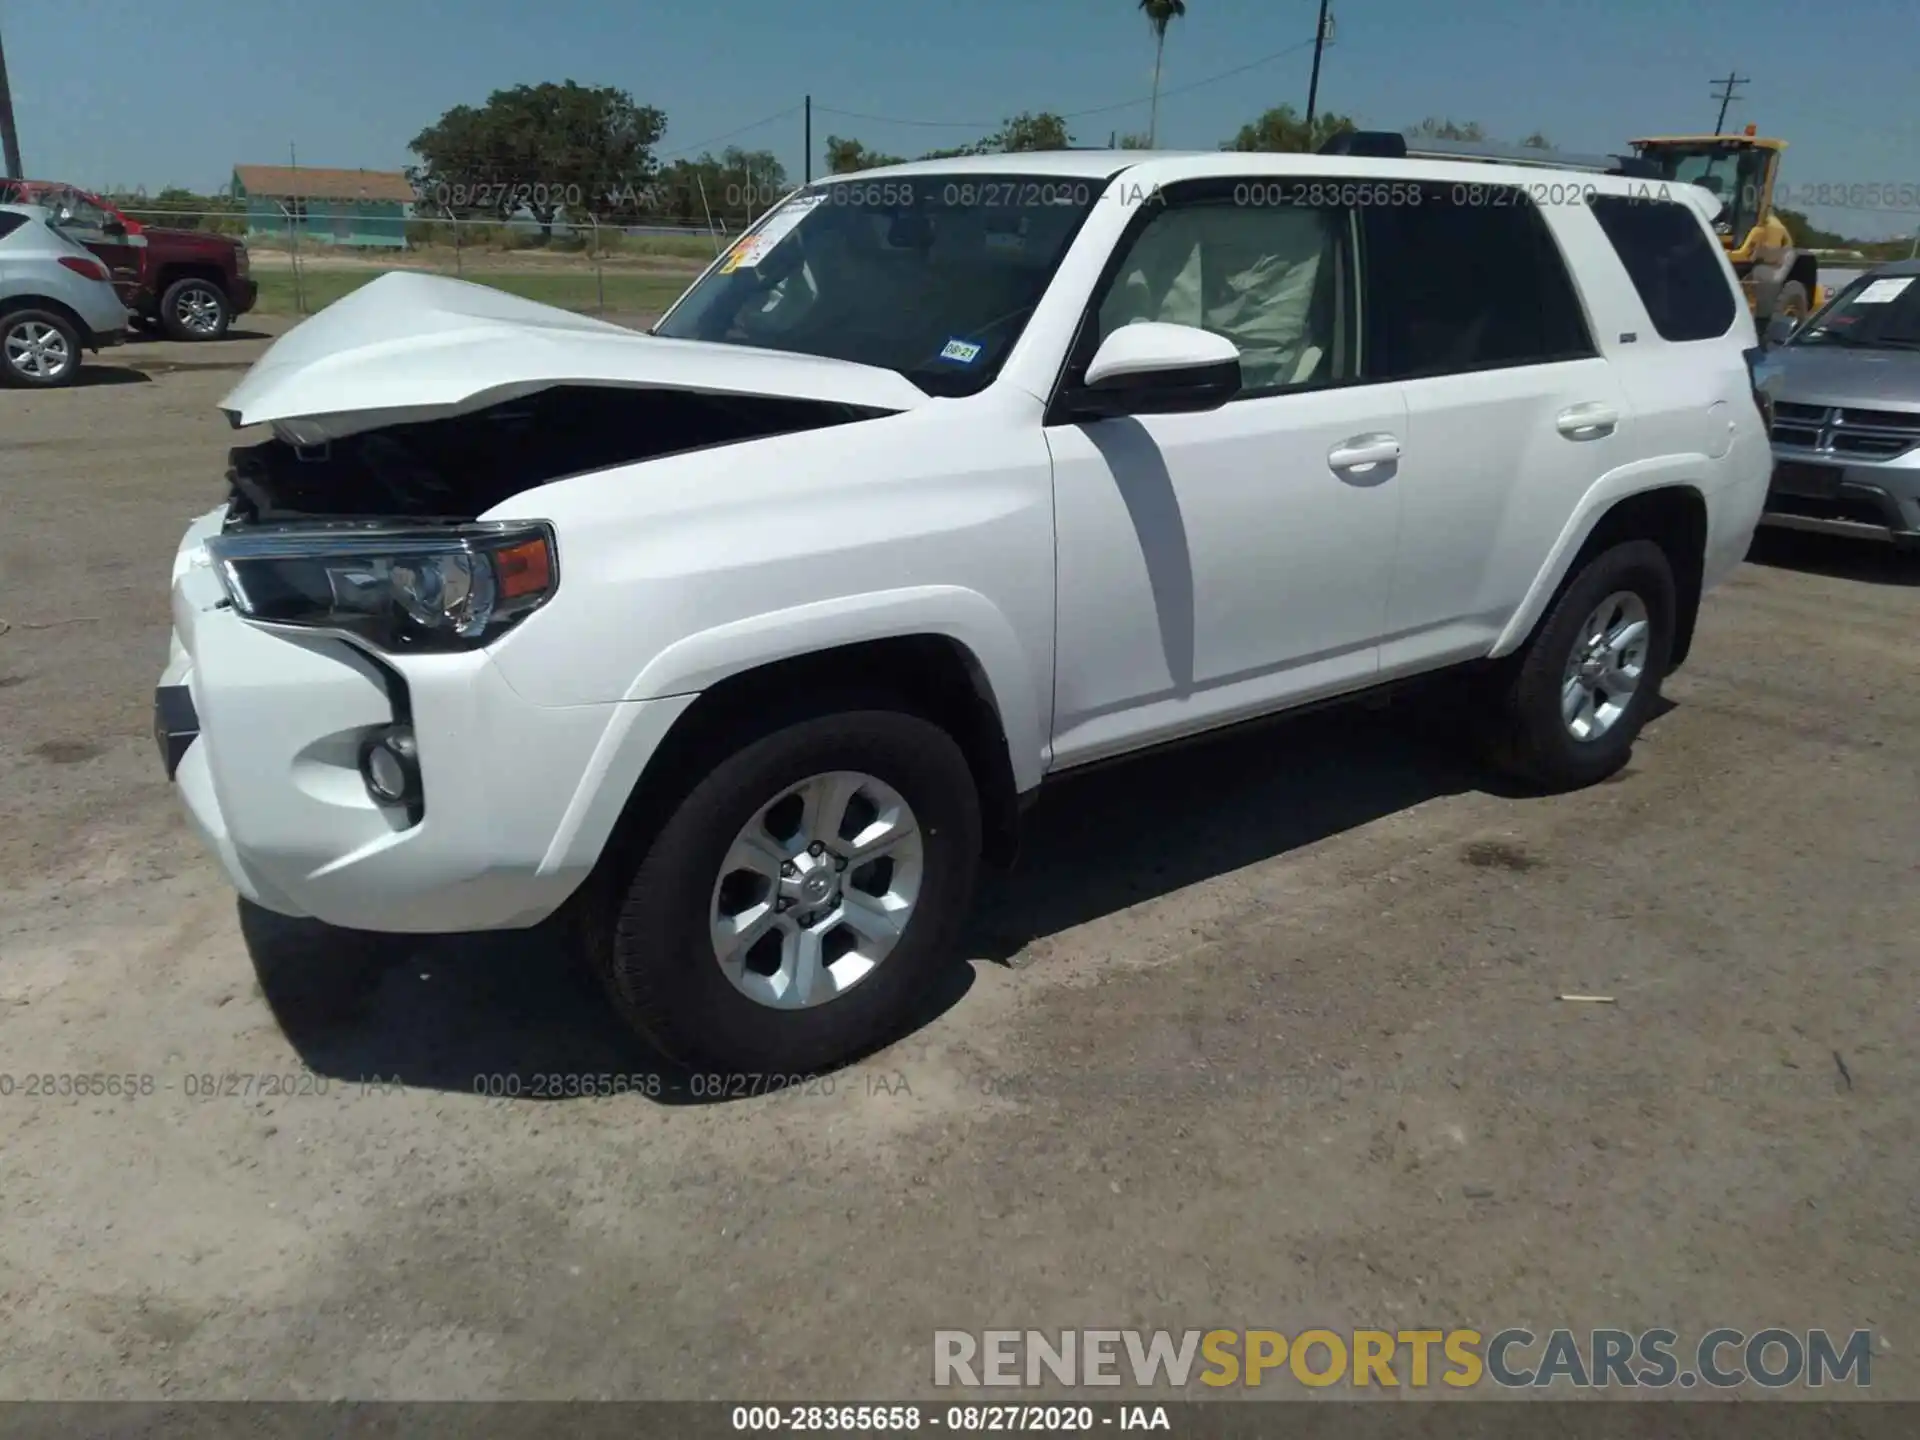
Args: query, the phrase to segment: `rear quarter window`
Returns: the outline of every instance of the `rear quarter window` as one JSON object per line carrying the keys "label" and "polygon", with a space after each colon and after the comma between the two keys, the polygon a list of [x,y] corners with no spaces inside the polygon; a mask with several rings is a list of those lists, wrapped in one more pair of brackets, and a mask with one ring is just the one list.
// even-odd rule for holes
{"label": "rear quarter window", "polygon": [[3,238],[19,228],[26,222],[26,217],[13,212],[0,212],[0,238]]}
{"label": "rear quarter window", "polygon": [[1593,214],[1621,260],[1661,338],[1674,343],[1723,337],[1735,322],[1738,311],[1734,292],[1726,277],[1717,245],[1694,210],[1680,202],[1600,194],[1589,201]]}
{"label": "rear quarter window", "polygon": [[1463,182],[1422,184],[1417,202],[1364,207],[1367,379],[1406,379],[1588,358],[1596,353],[1579,298],[1554,236],[1527,193],[1516,187]]}

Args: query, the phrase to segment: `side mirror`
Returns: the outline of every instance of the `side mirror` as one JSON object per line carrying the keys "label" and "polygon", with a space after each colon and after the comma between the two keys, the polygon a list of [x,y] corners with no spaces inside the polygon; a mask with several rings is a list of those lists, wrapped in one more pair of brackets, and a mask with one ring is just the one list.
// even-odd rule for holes
{"label": "side mirror", "polygon": [[1773,348],[1786,342],[1799,328],[1798,322],[1790,315],[1776,314],[1769,317],[1762,334],[1763,344],[1768,348]]}
{"label": "side mirror", "polygon": [[1216,409],[1240,394],[1242,383],[1239,350],[1230,340],[1200,328],[1161,322],[1138,322],[1118,328],[1101,344],[1087,370],[1082,387],[1074,397],[1074,410],[1088,418],[1134,414],[1199,412]]}

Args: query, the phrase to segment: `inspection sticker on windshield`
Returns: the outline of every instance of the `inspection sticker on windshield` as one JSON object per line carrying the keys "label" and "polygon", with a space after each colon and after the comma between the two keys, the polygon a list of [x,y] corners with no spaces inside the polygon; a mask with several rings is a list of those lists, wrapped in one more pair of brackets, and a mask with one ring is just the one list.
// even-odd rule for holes
{"label": "inspection sticker on windshield", "polygon": [[758,230],[737,242],[729,253],[721,268],[721,273],[730,274],[739,269],[755,267],[804,220],[809,213],[827,199],[824,194],[797,196],[783,206]]}
{"label": "inspection sticker on windshield", "polygon": [[1878,280],[1871,283],[1855,298],[1854,304],[1878,304],[1891,302],[1904,292],[1913,282],[1913,277],[1899,277]]}
{"label": "inspection sticker on windshield", "polygon": [[983,348],[981,344],[969,342],[956,338],[951,338],[942,350],[939,358],[963,364],[972,364],[979,356]]}

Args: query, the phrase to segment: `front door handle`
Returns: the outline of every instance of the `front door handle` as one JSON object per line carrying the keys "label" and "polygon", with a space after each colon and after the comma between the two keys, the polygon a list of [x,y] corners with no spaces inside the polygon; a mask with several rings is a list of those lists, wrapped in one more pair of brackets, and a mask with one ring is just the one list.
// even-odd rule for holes
{"label": "front door handle", "polygon": [[1400,443],[1396,436],[1385,433],[1370,433],[1352,437],[1333,448],[1328,455],[1328,464],[1334,471],[1351,470],[1396,462],[1402,453]]}
{"label": "front door handle", "polygon": [[1612,435],[1620,418],[1613,408],[1601,403],[1590,403],[1573,406],[1560,412],[1556,419],[1556,427],[1562,435],[1572,440],[1590,440]]}

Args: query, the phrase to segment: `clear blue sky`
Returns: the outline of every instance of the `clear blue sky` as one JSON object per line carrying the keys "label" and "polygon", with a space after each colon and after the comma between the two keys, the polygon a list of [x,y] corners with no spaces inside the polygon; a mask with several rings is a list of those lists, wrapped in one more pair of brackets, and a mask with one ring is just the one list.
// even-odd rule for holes
{"label": "clear blue sky", "polygon": [[[1152,62],[1150,31],[1131,0],[740,0],[701,4],[544,0],[0,0],[0,17],[28,174],[92,185],[220,187],[234,162],[285,163],[291,142],[302,164],[399,169],[410,138],[452,104],[481,101],[495,87],[562,79],[619,86],[668,113],[667,154],[711,140],[773,150],[798,178],[804,149],[799,114],[731,137],[726,134],[814,95],[816,149],[828,133],[856,136],[875,148],[908,154],[977,138],[988,125],[918,126],[850,119],[830,108],[909,120],[987,122],[1026,108],[1073,112],[1141,101],[1070,122],[1079,143],[1104,142],[1110,130],[1145,129]],[[1819,7],[1776,0],[1334,0],[1337,35],[1322,72],[1321,106],[1391,129],[1433,114],[1478,121],[1496,138],[1516,139],[1537,128],[1566,150],[1614,150],[1635,134],[1712,129],[1712,80],[1733,68],[1751,78],[1729,113],[1730,129],[1751,120],[1792,142],[1784,177],[1794,186],[1872,182],[1920,187],[1916,0],[1838,0]],[[1311,48],[1189,90],[1185,88],[1311,38],[1316,0],[1194,0],[1168,37],[1161,145],[1212,148],[1269,105],[1306,100]],[[1815,219],[1861,237],[1912,233],[1920,215],[1822,210]]]}

